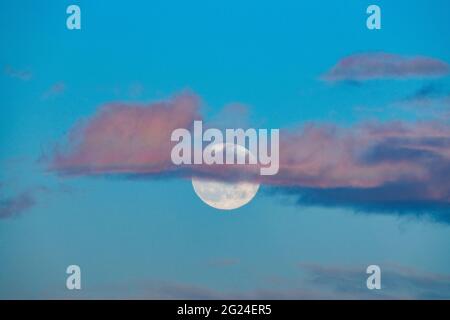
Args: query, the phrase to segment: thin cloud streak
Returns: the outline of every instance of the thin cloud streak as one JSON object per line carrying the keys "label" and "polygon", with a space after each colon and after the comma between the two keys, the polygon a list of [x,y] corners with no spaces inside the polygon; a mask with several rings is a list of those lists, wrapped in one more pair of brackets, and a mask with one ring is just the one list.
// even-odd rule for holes
{"label": "thin cloud streak", "polygon": [[366,280],[369,275],[365,273],[365,266],[356,267],[352,267],[336,265],[324,265],[313,263],[300,263],[299,268],[306,273],[306,279],[305,283],[317,288],[319,291],[326,292],[335,299],[399,299],[403,300],[410,299],[448,299],[450,296],[450,275],[441,274],[428,272],[424,272],[411,268],[394,264],[386,264],[380,265],[382,273],[381,276],[381,290],[368,290],[366,286]]}
{"label": "thin cloud streak", "polygon": [[[207,285],[199,285],[188,282],[171,280],[134,279],[125,283],[116,283],[94,287],[82,294],[82,298],[95,299],[117,299],[130,298],[134,299],[209,300],[227,300],[232,299],[247,300],[258,299],[262,300],[269,299],[297,299],[301,300],[320,299],[333,300],[338,299],[369,300],[386,299],[390,300],[431,299],[450,299],[450,275],[420,271],[412,268],[390,263],[381,263],[381,290],[369,290],[365,284],[369,275],[366,272],[367,265],[352,266],[319,264],[312,262],[302,262],[297,265],[298,271],[293,280],[286,277],[287,283],[268,286],[264,282],[247,289],[236,288],[228,290]],[[54,293],[50,298],[59,298]]]}
{"label": "thin cloud streak", "polygon": [[4,73],[9,76],[23,81],[27,81],[31,80],[33,76],[32,72],[31,72],[27,70],[22,70],[14,69],[12,66],[8,65],[4,68]]}
{"label": "thin cloud streak", "polygon": [[44,100],[55,97],[61,94],[66,90],[66,86],[64,82],[58,82],[54,84],[51,87],[43,93],[42,98]]}
{"label": "thin cloud streak", "polygon": [[420,56],[404,56],[380,52],[371,52],[351,55],[340,60],[327,72],[322,76],[322,80],[329,82],[358,82],[376,79],[402,79],[432,77],[439,77],[448,75],[450,71],[450,67],[448,63],[435,58]]}

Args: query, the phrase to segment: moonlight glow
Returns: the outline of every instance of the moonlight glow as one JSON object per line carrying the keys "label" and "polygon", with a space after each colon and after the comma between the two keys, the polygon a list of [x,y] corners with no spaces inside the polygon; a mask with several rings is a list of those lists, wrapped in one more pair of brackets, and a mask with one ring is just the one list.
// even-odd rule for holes
{"label": "moonlight glow", "polygon": [[[236,209],[243,206],[252,200],[259,188],[259,184],[257,183],[244,181],[232,182],[227,182],[197,178],[193,178],[192,182],[194,190],[201,200],[210,206],[217,209],[228,210]],[[217,151],[224,151],[224,146],[226,149],[233,148],[236,154],[245,154],[252,158],[253,156],[246,148],[239,145],[221,144],[217,144]]]}

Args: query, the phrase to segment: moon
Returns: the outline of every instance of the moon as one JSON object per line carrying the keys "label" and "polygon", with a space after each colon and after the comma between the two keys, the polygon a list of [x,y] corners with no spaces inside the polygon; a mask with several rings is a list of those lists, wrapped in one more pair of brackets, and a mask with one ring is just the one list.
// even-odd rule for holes
{"label": "moon", "polygon": [[[259,188],[259,183],[245,181],[231,182],[227,182],[195,177],[192,180],[193,188],[198,197],[206,204],[214,208],[222,210],[231,210],[239,208],[250,202],[256,194]],[[236,154],[247,154],[251,157],[255,157],[245,147],[238,145],[233,145],[228,143],[226,144],[218,144],[213,148],[218,152],[223,152],[225,153],[228,148],[233,148]]]}

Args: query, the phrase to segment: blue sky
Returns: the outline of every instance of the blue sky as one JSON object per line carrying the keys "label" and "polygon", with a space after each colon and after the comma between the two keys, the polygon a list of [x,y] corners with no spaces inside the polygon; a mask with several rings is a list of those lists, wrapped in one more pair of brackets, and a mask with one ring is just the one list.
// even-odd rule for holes
{"label": "blue sky", "polygon": [[[323,297],[340,298],[411,297],[415,298],[450,297],[449,218],[433,220],[416,213],[407,214],[379,209],[366,210],[350,205],[324,205],[314,201],[302,203],[295,194],[267,184],[248,205],[231,212],[221,212],[207,206],[195,195],[190,180],[177,177],[125,179],[107,173],[98,178],[87,175],[65,176],[48,168],[56,144],[63,144],[74,126],[89,122],[102,105],[117,102],[128,104],[158,102],[187,90],[201,98],[201,112],[206,120],[214,120],[228,104],[243,104],[248,110],[247,123],[260,127],[293,129],[311,123],[318,125],[330,124],[350,131],[364,121],[382,123],[400,121],[412,126],[424,119],[448,128],[450,81],[449,75],[402,77],[336,82],[324,81],[321,77],[345,57],[383,52],[405,57],[424,57],[445,63],[450,63],[448,1],[373,1],[382,8],[382,30],[372,31],[365,28],[367,1],[246,1],[39,1],[20,1],[0,4],[0,31],[1,35],[0,200],[4,209],[22,194],[27,205],[11,217],[0,219],[0,298],[62,298],[259,297]],[[380,293],[365,290],[365,268],[371,264],[379,264],[391,280]],[[71,264],[81,265],[84,289],[78,292],[65,290],[65,268]],[[82,30],[66,29],[66,6],[77,3],[82,11]],[[436,204],[442,217],[450,214],[448,193],[444,193]],[[408,103],[422,92],[428,100],[425,108]],[[349,278],[347,290],[333,283]],[[418,279],[428,279],[426,287],[417,285]],[[327,278],[326,286],[311,279]],[[417,199],[412,198],[405,204],[414,207]],[[324,269],[333,275],[330,280],[323,275]],[[444,158],[442,165],[447,169],[449,158]],[[425,206],[421,213],[435,209]]]}

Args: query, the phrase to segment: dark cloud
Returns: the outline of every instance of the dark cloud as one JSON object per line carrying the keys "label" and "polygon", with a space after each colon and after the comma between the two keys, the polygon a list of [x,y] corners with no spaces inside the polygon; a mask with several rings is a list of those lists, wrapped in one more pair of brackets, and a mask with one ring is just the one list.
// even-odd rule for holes
{"label": "dark cloud", "polygon": [[73,189],[63,184],[59,184],[51,187],[45,186],[38,186],[27,188],[27,189],[12,196],[5,196],[6,188],[0,182],[0,219],[4,219],[17,217],[34,208],[41,200],[41,195],[45,194],[56,193],[67,193],[72,192]]}
{"label": "dark cloud", "polygon": [[29,191],[25,191],[15,196],[6,198],[4,199],[0,199],[0,219],[9,218],[18,216],[27,210],[35,206],[36,202],[35,196],[33,192]]}
{"label": "dark cloud", "polygon": [[442,83],[433,82],[431,83],[427,83],[423,85],[414,92],[404,98],[397,101],[394,105],[410,108],[414,110],[420,108],[425,110],[438,112],[438,114],[445,113],[450,105],[450,90],[445,87]]}
{"label": "dark cloud", "polygon": [[427,98],[435,96],[440,94],[444,92],[442,86],[437,83],[427,83],[422,86],[418,89],[411,95],[406,98],[407,101],[415,101],[415,100]]}
{"label": "dark cloud", "polygon": [[296,187],[273,188],[271,193],[283,193],[296,197],[296,204],[303,206],[314,206],[336,208],[348,208],[358,213],[375,214],[386,214],[401,217],[406,217],[423,218],[429,221],[450,224],[450,204],[445,201],[428,200],[424,194],[428,192],[426,187],[422,187],[415,181],[409,183],[406,181],[402,183],[391,183],[379,187],[367,188],[331,188],[327,189],[319,188],[294,188]]}
{"label": "dark cloud", "polygon": [[327,133],[319,132],[304,135],[311,137],[301,144],[302,138],[295,138],[296,142],[292,140],[290,152],[282,151],[280,174],[274,178],[279,180],[278,184],[272,184],[272,193],[285,193],[295,197],[297,204],[330,207],[343,207],[370,213],[393,214],[399,216],[424,217],[437,222],[450,223],[450,142],[449,131],[445,126],[438,130],[438,125],[420,124],[409,126],[399,123],[368,125],[361,130],[355,130],[347,136],[338,130]]}

